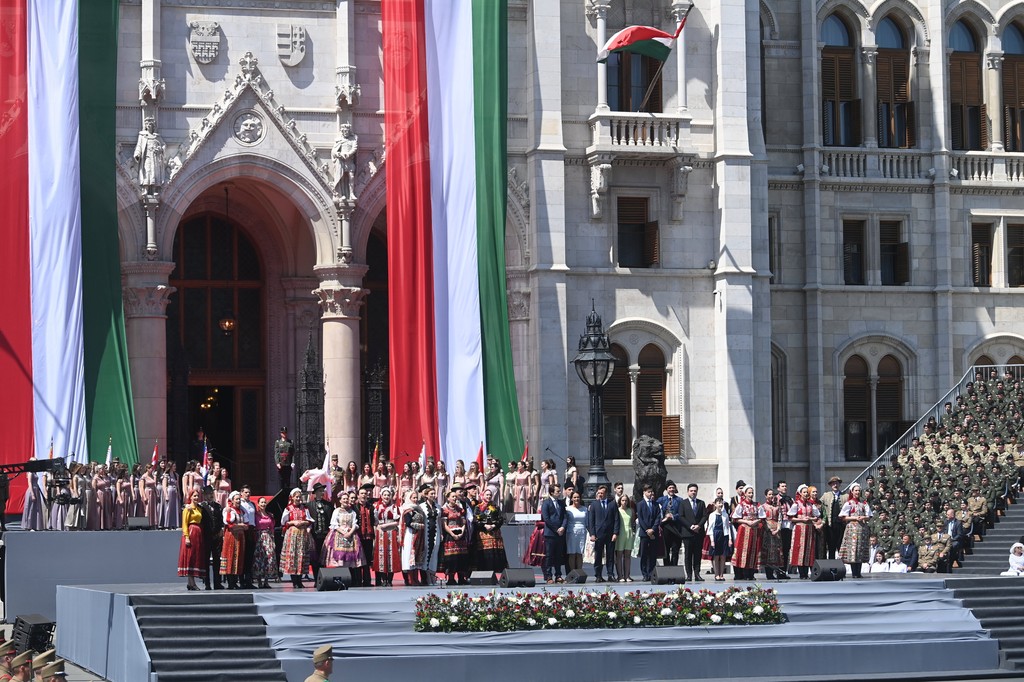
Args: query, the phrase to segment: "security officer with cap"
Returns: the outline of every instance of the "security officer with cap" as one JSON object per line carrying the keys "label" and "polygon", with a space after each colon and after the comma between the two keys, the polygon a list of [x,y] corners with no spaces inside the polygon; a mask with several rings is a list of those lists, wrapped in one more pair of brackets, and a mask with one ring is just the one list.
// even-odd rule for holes
{"label": "security officer with cap", "polygon": [[31,682],[32,678],[32,651],[28,650],[16,656],[11,663],[12,682]]}
{"label": "security officer with cap", "polygon": [[305,682],[329,682],[329,676],[333,671],[333,649],[331,645],[325,645],[316,649],[313,654],[313,664],[314,670],[313,674],[307,677]]}
{"label": "security officer with cap", "polygon": [[275,462],[278,470],[280,487],[281,490],[289,490],[291,487],[291,480],[293,468],[294,449],[293,441],[288,438],[288,430],[286,426],[282,426],[280,430],[280,438],[274,443]]}

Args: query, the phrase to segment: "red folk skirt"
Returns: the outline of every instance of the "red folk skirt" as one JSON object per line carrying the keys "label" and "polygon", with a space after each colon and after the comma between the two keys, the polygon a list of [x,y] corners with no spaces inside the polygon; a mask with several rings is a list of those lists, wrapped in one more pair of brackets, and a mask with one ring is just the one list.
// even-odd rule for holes
{"label": "red folk skirt", "polygon": [[761,525],[750,526],[745,524],[740,524],[737,529],[734,544],[734,552],[731,562],[735,568],[752,569],[757,569],[761,551]]}
{"label": "red folk skirt", "polygon": [[789,564],[793,566],[811,567],[815,560],[815,530],[811,522],[794,522],[792,536]]}
{"label": "red folk skirt", "polygon": [[188,543],[186,543],[186,535],[182,535],[180,546],[178,564],[178,576],[185,577],[204,577],[205,573],[203,563],[203,538],[201,529],[198,524],[190,524],[188,530]]}
{"label": "red folk skirt", "polygon": [[244,534],[235,535],[227,528],[225,528],[222,546],[220,571],[221,575],[238,575],[242,574],[244,554],[245,538]]}

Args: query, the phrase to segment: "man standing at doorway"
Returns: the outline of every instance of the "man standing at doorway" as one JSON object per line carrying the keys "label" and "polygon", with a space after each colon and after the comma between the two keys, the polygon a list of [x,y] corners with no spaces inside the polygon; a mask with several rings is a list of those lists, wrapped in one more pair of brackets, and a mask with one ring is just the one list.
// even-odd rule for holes
{"label": "man standing at doorway", "polygon": [[291,486],[291,479],[293,467],[294,448],[293,441],[288,438],[288,431],[286,426],[282,426],[280,430],[280,438],[275,442],[274,449],[275,461],[279,477],[280,490],[289,490]]}

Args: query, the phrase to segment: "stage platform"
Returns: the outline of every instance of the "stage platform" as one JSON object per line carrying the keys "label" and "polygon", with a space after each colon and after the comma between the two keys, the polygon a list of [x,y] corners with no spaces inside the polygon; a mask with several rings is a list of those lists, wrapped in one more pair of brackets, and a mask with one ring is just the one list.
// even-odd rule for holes
{"label": "stage platform", "polygon": [[[562,681],[570,669],[572,678],[603,681],[742,678],[747,679],[804,678],[809,672],[854,673],[859,679],[940,679],[1000,676],[998,645],[939,579],[913,578],[815,583],[797,580],[773,584],[789,621],[781,625],[441,634],[412,632],[415,599],[428,588],[376,588],[320,593],[283,587],[252,592],[184,592],[183,584],[67,586],[58,588],[57,654],[114,682],[158,682],[158,676],[148,676],[149,657],[131,605],[159,594],[177,610],[246,595],[266,624],[266,636],[289,681],[302,681],[310,672],[311,650],[326,642],[335,646],[335,670],[346,679],[424,679],[424,671],[437,671],[436,679],[470,679],[484,675],[489,682]],[[674,589],[635,583],[547,587],[548,592],[573,589],[624,591]],[[202,638],[202,620],[195,620],[193,626],[204,647],[217,647],[212,638]],[[703,583],[690,586],[721,589],[732,583]],[[465,593],[483,593],[495,588],[464,588]]]}

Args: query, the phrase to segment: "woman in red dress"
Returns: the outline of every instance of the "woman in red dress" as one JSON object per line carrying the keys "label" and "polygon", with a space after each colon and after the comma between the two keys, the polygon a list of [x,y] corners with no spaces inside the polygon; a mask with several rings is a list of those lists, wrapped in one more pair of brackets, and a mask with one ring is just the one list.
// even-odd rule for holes
{"label": "woman in red dress", "polygon": [[204,557],[203,546],[203,537],[201,528],[202,514],[199,507],[200,496],[197,491],[193,491],[188,502],[183,509],[181,518],[182,538],[179,552],[178,571],[179,576],[188,578],[187,590],[194,591],[199,589],[195,581],[195,577],[204,577],[205,573],[203,562]]}
{"label": "woman in red dress", "polygon": [[746,486],[743,490],[743,496],[733,510],[732,517],[737,529],[732,560],[736,580],[753,580],[759,561],[761,550],[761,529],[765,511],[754,502],[754,487]]}
{"label": "woman in red dress", "polygon": [[789,509],[788,514],[793,523],[793,528],[789,562],[791,566],[797,566],[801,580],[808,578],[809,568],[815,560],[815,522],[820,516],[820,509],[812,502],[809,487],[802,484],[797,490],[797,497],[794,503]]}
{"label": "woman in red dress", "polygon": [[240,494],[237,490],[228,496],[228,505],[223,511],[224,529],[222,544],[220,574],[227,578],[228,589],[238,589],[238,577],[242,574],[245,551],[245,532],[248,526],[244,522],[240,507]]}
{"label": "woman in red dress", "polygon": [[402,518],[402,512],[393,500],[393,491],[386,487],[381,490],[381,497],[375,506],[376,526],[375,530],[374,555],[372,559],[374,572],[380,579],[382,584],[389,587],[393,585],[393,574],[402,570],[399,525]]}
{"label": "woman in red dress", "polygon": [[312,521],[307,509],[302,503],[302,494],[300,488],[294,488],[290,494],[290,503],[282,515],[281,524],[285,529],[280,558],[280,570],[282,574],[290,574],[292,585],[297,588],[304,588],[301,577],[309,561],[309,546],[308,529]]}

